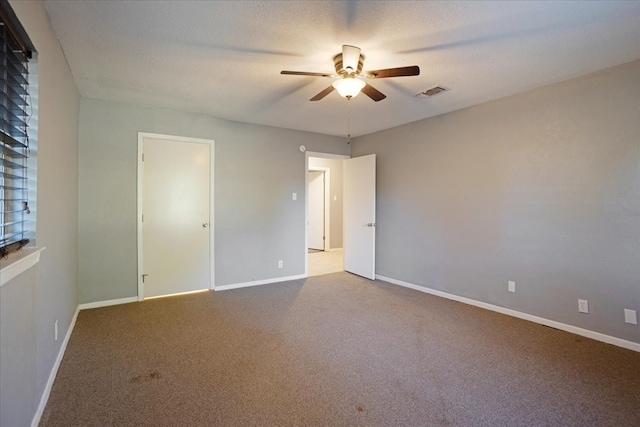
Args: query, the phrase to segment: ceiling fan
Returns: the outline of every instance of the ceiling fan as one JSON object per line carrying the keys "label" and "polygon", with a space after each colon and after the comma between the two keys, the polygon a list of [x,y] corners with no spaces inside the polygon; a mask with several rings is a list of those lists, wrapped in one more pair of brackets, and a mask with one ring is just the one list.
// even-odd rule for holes
{"label": "ceiling fan", "polygon": [[338,75],[322,73],[297,71],[280,71],[284,75],[294,75],[332,78],[339,77],[334,83],[309,100],[312,101],[319,101],[336,89],[341,96],[347,99],[357,96],[361,91],[370,98],[377,102],[386,98],[386,96],[363,80],[362,77],[373,79],[409,76],[415,76],[419,75],[420,71],[418,66],[411,66],[368,71],[362,74],[364,57],[361,53],[361,49],[357,47],[348,45],[342,45],[342,52],[334,57],[334,61],[335,69]]}

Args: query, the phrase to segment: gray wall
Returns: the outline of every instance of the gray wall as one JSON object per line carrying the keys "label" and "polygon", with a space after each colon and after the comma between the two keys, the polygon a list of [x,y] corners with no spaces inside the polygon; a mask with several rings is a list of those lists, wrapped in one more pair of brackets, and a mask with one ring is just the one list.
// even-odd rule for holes
{"label": "gray wall", "polygon": [[[353,141],[352,156],[377,153],[377,274],[501,306],[640,343],[640,327],[624,323],[623,308],[640,309],[640,60],[621,66],[474,107],[357,138]],[[590,314],[577,313],[578,298],[590,300]],[[516,293],[507,293],[507,280],[516,280]]]}
{"label": "gray wall", "polygon": [[327,158],[309,157],[310,170],[312,164],[314,167],[329,168],[330,170],[330,245],[330,249],[343,248],[343,160],[339,159],[329,159]]}
{"label": "gray wall", "polygon": [[[49,21],[42,2],[29,2],[11,1],[10,3],[38,51],[38,93],[31,96],[38,101],[37,194],[37,245],[47,247],[36,266],[3,286],[0,290],[0,426],[21,426],[30,424],[62,343],[78,304],[77,255],[78,230],[77,218],[78,130],[79,96],[64,56]],[[54,323],[58,319],[60,335],[58,341],[54,341]]]}
{"label": "gray wall", "polygon": [[[303,143],[309,150],[347,155],[351,150],[344,139],[297,131],[227,121],[208,116],[163,109],[148,108],[83,98],[81,102],[80,123],[79,243],[80,301],[84,303],[137,296],[136,189],[137,151],[137,132],[148,132],[215,140],[215,222],[215,282],[218,286],[304,274],[304,211],[305,155],[297,148]],[[277,269],[277,260],[284,260],[284,269]],[[292,192],[298,193],[298,201],[292,201]]]}

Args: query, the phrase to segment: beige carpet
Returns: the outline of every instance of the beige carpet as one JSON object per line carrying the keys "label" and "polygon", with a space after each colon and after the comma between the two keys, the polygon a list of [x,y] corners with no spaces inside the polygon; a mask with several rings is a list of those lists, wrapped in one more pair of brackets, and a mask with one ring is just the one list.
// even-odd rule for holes
{"label": "beige carpet", "polygon": [[370,282],[343,272],[297,281],[215,293],[203,293],[83,311],[79,316],[41,422],[45,426],[255,426],[260,425],[453,426],[640,426],[640,354],[546,327],[381,282]]}

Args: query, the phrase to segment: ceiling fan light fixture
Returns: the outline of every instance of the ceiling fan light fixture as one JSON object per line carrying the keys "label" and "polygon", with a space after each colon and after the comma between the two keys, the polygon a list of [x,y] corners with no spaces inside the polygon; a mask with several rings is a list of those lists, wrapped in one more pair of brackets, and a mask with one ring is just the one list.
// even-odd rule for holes
{"label": "ceiling fan light fixture", "polygon": [[362,80],[355,78],[355,76],[345,76],[345,77],[334,82],[332,85],[338,92],[341,96],[347,99],[357,96],[360,92],[367,84]]}
{"label": "ceiling fan light fixture", "polygon": [[[419,75],[420,71],[417,65],[375,70],[362,74],[364,58],[359,47],[348,45],[342,45],[342,52],[334,56],[334,67],[337,74],[340,78],[331,85],[320,92],[309,100],[313,102],[322,100],[336,89],[341,96],[349,100],[361,92],[374,101],[379,102],[387,97],[372,86],[364,82],[364,77],[375,79],[380,79],[396,77],[415,76]],[[332,78],[336,75],[314,72],[282,70],[280,74],[299,76],[324,77]]]}

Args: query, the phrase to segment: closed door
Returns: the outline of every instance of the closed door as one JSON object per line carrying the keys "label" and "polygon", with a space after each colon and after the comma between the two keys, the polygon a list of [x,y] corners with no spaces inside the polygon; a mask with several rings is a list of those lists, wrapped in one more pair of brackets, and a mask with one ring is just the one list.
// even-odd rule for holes
{"label": "closed door", "polygon": [[375,208],[376,198],[376,155],[369,155],[360,157],[344,160],[344,270],[374,280],[375,276],[375,230],[376,212]]}
{"label": "closed door", "polygon": [[143,142],[142,215],[142,276],[144,297],[150,297],[177,294],[210,288],[211,257],[210,250],[210,144],[160,138],[145,138]]}
{"label": "closed door", "polygon": [[325,187],[324,172],[320,171],[310,171],[308,182],[308,201],[309,205],[308,209],[309,225],[309,249],[324,250],[325,214],[324,215],[325,208],[324,204],[325,196]]}

